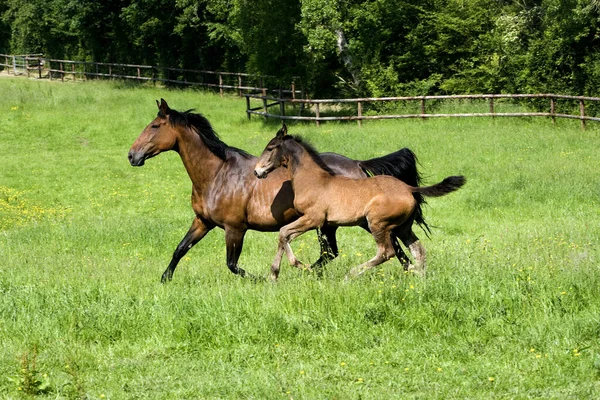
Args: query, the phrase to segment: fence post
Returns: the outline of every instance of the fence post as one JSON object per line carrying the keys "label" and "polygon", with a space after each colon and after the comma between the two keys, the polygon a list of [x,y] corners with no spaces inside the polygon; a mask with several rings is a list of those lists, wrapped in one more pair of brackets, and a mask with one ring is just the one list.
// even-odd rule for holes
{"label": "fence post", "polygon": [[279,102],[280,106],[280,114],[285,117],[285,102],[281,97]]}
{"label": "fence post", "polygon": [[239,96],[241,97],[243,94],[243,92],[241,88],[242,86],[242,75],[240,75],[242,74],[238,75],[238,84]]}
{"label": "fence post", "polygon": [[358,126],[361,127],[362,127],[362,118],[361,120],[362,114],[362,102],[359,101],[357,104],[358,114],[359,119],[358,120]]}
{"label": "fence post", "polygon": [[[292,100],[295,100],[296,98],[295,87],[295,83],[293,80],[291,86],[292,96]],[[296,106],[296,102],[293,101],[292,103],[292,107],[295,114]]]}
{"label": "fence post", "polygon": [[491,97],[489,99],[489,111],[491,115],[492,113],[492,117],[495,117],[494,103],[494,99],[495,98]]}
{"label": "fence post", "polygon": [[16,58],[16,56],[14,56],[12,57],[13,65],[13,72],[15,76],[17,75]]}
{"label": "fence post", "polygon": [[268,111],[267,106],[267,99],[264,95],[262,98],[263,103],[264,117],[265,121],[266,121],[268,117],[267,116]]}
{"label": "fence post", "polygon": [[220,96],[223,97],[223,89],[222,84],[223,86],[223,81],[222,74],[220,74],[218,75],[219,79],[219,88]]}
{"label": "fence post", "polygon": [[581,99],[580,102],[580,109],[581,125],[581,129],[585,130],[586,126],[586,122],[584,118],[585,116],[585,107],[583,99]]}
{"label": "fence post", "polygon": [[248,96],[246,96],[246,109],[247,117],[249,121],[251,120],[250,103],[250,97]]}
{"label": "fence post", "polygon": [[42,59],[38,57],[38,76],[40,80],[42,77]]}
{"label": "fence post", "polygon": [[64,82],[64,67],[62,62],[60,62],[61,79],[62,82]]}
{"label": "fence post", "polygon": [[555,101],[554,97],[550,97],[550,109],[553,126],[554,125],[556,124],[555,107]]}
{"label": "fence post", "polygon": [[320,114],[320,105],[319,103],[315,103],[315,112],[316,120],[315,118],[316,124],[316,126],[319,127],[320,125],[320,120],[319,122]]}
{"label": "fence post", "polygon": [[425,99],[423,98],[422,97],[420,101],[421,105],[421,114],[423,117],[421,118],[425,119],[424,114],[425,116]]}

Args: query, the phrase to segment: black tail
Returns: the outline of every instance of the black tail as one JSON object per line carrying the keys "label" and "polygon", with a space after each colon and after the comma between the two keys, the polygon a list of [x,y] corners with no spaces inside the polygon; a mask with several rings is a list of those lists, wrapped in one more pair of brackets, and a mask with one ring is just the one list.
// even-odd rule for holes
{"label": "black tail", "polygon": [[457,190],[461,187],[466,183],[466,178],[463,176],[451,176],[446,178],[441,182],[431,186],[421,187],[413,187],[412,189],[413,193],[419,193],[425,196],[434,197],[438,197],[443,196]]}
{"label": "black tail", "polygon": [[[404,148],[385,156],[359,162],[359,165],[368,176],[379,175],[389,175],[401,180],[410,186],[417,187],[421,184],[421,177],[417,169],[417,159],[414,153],[408,148]],[[413,192],[417,205],[415,211],[415,221],[427,234],[431,231],[424,219],[422,211],[422,205],[426,203],[420,192]]]}

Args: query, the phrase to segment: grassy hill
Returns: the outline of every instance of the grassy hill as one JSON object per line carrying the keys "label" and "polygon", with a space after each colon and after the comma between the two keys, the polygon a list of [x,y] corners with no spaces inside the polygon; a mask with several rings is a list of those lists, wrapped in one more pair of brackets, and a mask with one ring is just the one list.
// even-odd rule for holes
{"label": "grassy hill", "polygon": [[[137,136],[156,114],[155,99],[165,98],[173,109],[194,109],[207,117],[226,143],[258,155],[279,126],[257,119],[246,121],[244,100],[234,96],[103,82],[66,83],[4,78],[0,79],[0,301],[0,397],[38,396],[42,398],[304,398],[308,399],[457,398],[596,398],[600,392],[600,304],[599,129],[590,123],[584,132],[577,122],[540,119],[449,119],[369,122],[359,128],[354,124],[290,124],[290,132],[308,137],[317,148],[366,160],[408,146],[418,155],[425,185],[461,173],[469,179],[466,187],[447,197],[429,200],[424,216],[434,230],[430,238],[416,229],[428,252],[428,276],[424,280],[403,273],[396,259],[354,281],[344,283],[345,272],[375,254],[373,238],[356,228],[339,229],[340,257],[327,266],[322,279],[283,264],[278,284],[239,279],[226,268],[223,230],[214,230],[182,259],[171,284],[160,285],[160,276],[194,217],[189,202],[191,185],[177,153],[170,152],[149,160],[143,168],[130,168],[126,153]],[[265,276],[276,249],[276,233],[249,232],[239,264],[252,273]],[[292,243],[302,261],[315,261],[319,251],[314,234],[308,233]]]}

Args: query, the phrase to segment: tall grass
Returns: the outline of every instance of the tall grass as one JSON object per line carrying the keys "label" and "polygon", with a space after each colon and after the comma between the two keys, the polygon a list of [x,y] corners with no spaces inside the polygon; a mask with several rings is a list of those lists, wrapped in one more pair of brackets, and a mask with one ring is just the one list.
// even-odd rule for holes
{"label": "tall grass", "polygon": [[[321,151],[336,151],[358,159],[377,157],[407,146],[417,153],[426,185],[453,174],[466,174],[469,183],[448,197],[430,200],[424,215],[434,229],[430,239],[418,231],[428,252],[428,277],[424,280],[403,273],[395,259],[349,284],[343,282],[346,271],[375,254],[373,239],[357,228],[339,229],[340,257],[327,266],[323,279],[284,265],[278,284],[237,279],[226,267],[223,232],[215,229],[182,260],[170,285],[160,285],[159,278],[193,218],[189,202],[190,182],[176,153],[166,153],[148,161],[143,168],[130,168],[126,155],[131,143],[156,114],[155,100],[164,97],[175,110],[195,108],[206,116],[227,143],[257,155],[277,130],[277,125],[245,120],[243,99],[209,93],[91,82],[71,84],[2,78],[0,82],[0,265],[0,393],[2,397],[36,396],[44,398],[441,398],[596,398],[599,393],[600,351],[599,186],[598,128],[581,131],[577,123],[539,119],[451,119],[424,121],[376,121],[359,128],[352,124],[291,125],[290,132],[308,137]],[[276,246],[276,233],[249,232],[240,262],[248,271],[265,276]],[[314,234],[306,234],[292,243],[301,260],[316,260],[318,248]]]}

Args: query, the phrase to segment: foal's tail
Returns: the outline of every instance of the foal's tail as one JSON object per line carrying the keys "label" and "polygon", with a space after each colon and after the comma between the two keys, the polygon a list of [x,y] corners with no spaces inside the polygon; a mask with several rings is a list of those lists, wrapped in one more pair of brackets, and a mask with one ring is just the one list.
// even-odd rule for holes
{"label": "foal's tail", "polygon": [[431,186],[419,187],[412,187],[411,189],[413,193],[419,193],[425,196],[432,197],[438,197],[443,196],[457,190],[461,187],[466,183],[466,178],[463,176],[451,176],[446,178],[441,182]]}

